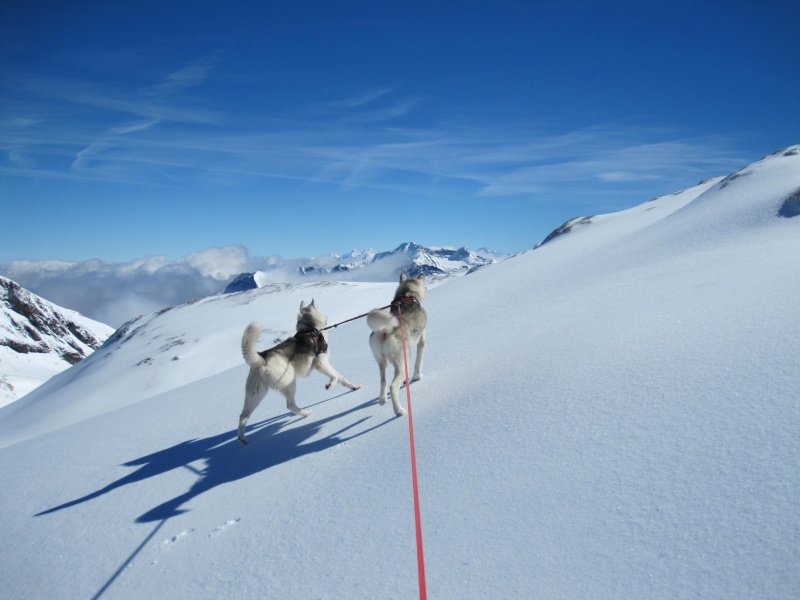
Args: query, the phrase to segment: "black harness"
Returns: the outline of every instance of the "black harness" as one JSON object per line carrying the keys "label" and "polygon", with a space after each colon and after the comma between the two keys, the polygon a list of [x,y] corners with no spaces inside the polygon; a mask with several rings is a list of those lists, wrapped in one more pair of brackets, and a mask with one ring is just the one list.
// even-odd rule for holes
{"label": "black harness", "polygon": [[328,350],[328,345],[322,333],[319,329],[314,329],[309,331],[297,332],[294,336],[296,340],[300,340],[303,338],[308,338],[313,342],[315,353],[317,356],[322,353],[326,353]]}

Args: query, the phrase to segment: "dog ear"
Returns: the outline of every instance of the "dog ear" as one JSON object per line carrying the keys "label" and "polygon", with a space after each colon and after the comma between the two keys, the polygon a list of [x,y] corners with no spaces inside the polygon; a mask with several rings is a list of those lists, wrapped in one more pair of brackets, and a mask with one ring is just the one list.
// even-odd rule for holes
{"label": "dog ear", "polygon": [[315,302],[313,298],[312,299],[312,300],[309,306],[310,307],[315,307]]}
{"label": "dog ear", "polygon": [[407,275],[403,272],[404,273],[401,273],[399,282],[402,283],[404,282],[408,279]]}
{"label": "dog ear", "polygon": [[301,300],[300,309],[298,310],[303,311],[305,307],[305,302]]}

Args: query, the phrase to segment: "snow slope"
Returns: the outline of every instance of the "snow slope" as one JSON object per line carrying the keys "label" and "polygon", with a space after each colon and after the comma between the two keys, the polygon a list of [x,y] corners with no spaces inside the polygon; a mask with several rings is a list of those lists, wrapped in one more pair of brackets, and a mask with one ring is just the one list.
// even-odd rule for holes
{"label": "snow slope", "polygon": [[[795,306],[800,283],[800,216],[789,216],[800,185],[800,149],[792,147],[730,177],[591,221],[536,249],[431,289],[426,305],[429,317],[426,377],[412,385],[429,597],[434,598],[795,598],[800,585],[800,410],[798,406],[800,318]],[[141,320],[78,366],[0,412],[1,535],[0,574],[8,598],[413,598],[418,596],[407,422],[376,402],[378,379],[363,320],[341,326],[331,334],[332,363],[351,380],[365,384],[361,391],[325,390],[320,374],[298,382],[298,405],[314,409],[306,420],[287,414],[279,396],[270,393],[251,419],[248,447],[234,440],[246,369],[237,354],[240,335],[248,321],[258,319],[269,329],[261,348],[291,330],[299,300],[313,297],[334,322],[389,302],[392,284],[340,284],[265,288],[196,302]]]}

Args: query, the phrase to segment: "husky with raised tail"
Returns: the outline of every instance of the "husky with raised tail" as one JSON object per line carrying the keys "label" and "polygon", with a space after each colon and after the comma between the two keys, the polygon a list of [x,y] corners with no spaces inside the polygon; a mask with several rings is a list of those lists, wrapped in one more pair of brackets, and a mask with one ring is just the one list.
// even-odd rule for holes
{"label": "husky with raised tail", "polygon": [[387,387],[386,372],[387,364],[391,363],[394,368],[394,377],[391,383],[390,392],[394,411],[397,416],[403,416],[406,411],[399,403],[399,387],[404,375],[403,336],[406,343],[406,353],[410,358],[410,348],[416,345],[416,358],[412,381],[422,379],[422,367],[426,344],[426,329],[427,317],[421,303],[425,299],[427,292],[424,275],[413,279],[402,274],[389,312],[379,309],[371,311],[367,317],[367,323],[373,332],[370,336],[370,346],[379,366],[381,380],[379,400],[381,406],[387,402]]}
{"label": "husky with raised tail", "polygon": [[325,386],[327,390],[338,382],[352,390],[360,389],[360,385],[351,383],[330,365],[326,333],[323,329],[327,323],[327,318],[312,300],[308,306],[301,302],[296,326],[297,334],[270,349],[259,352],[256,348],[262,329],[261,323],[250,323],[244,332],[242,340],[242,353],[245,361],[251,368],[246,382],[244,406],[239,420],[238,439],[245,444],[249,443],[244,434],[247,421],[270,388],[278,389],[286,399],[287,408],[294,413],[305,417],[311,414],[311,410],[298,408],[295,401],[296,378],[308,376],[314,368],[331,378]]}

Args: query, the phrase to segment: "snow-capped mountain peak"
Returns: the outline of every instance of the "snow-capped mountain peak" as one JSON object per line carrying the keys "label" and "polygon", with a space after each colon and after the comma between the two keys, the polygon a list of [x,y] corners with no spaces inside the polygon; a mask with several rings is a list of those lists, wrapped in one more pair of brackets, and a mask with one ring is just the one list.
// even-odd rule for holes
{"label": "snow-capped mountain peak", "polygon": [[384,282],[395,281],[401,272],[411,276],[425,275],[433,280],[466,274],[486,265],[504,260],[508,255],[484,249],[473,252],[464,247],[458,249],[446,248],[431,248],[407,241],[390,251],[378,252],[373,249],[355,250],[343,255],[332,254],[321,258],[291,259],[271,265],[269,270],[238,274],[225,289],[224,294],[259,288],[270,283],[303,282],[327,280],[332,281],[361,281]]}
{"label": "snow-capped mountain peak", "polygon": [[0,406],[15,400],[33,389],[53,375],[81,361],[103,343],[113,332],[112,328],[87,318],[74,311],[60,307],[32,293],[11,280],[0,276],[0,361],[3,365],[0,381]]}

